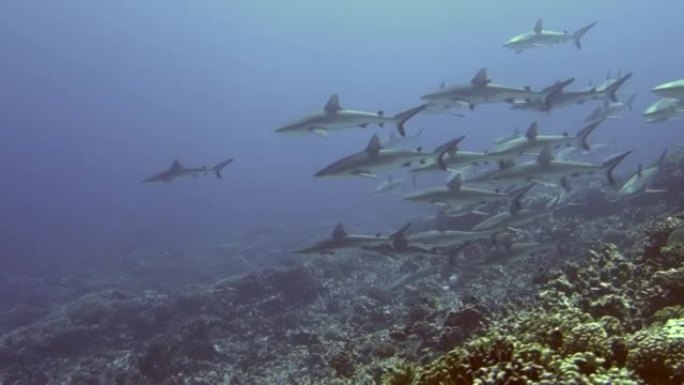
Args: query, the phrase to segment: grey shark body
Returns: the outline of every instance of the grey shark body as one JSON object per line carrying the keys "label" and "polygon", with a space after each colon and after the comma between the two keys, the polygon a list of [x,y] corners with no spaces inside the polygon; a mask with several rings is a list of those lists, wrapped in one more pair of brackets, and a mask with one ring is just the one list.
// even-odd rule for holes
{"label": "grey shark body", "polygon": [[568,91],[561,89],[551,94],[542,102],[536,99],[526,100],[515,100],[512,104],[512,109],[518,109],[544,111],[549,111],[554,108],[560,108],[573,105],[582,104],[592,101],[603,101],[608,99],[617,102],[618,100],[616,94],[619,89],[633,74],[629,73],[615,81],[602,88],[597,87],[593,87],[580,91]]}
{"label": "grey shark body", "polygon": [[624,101],[619,101],[615,102],[608,100],[605,101],[603,106],[597,108],[584,120],[588,122],[597,121],[608,119],[620,118],[623,111],[631,111],[633,108],[633,102],[637,94],[633,94]]}
{"label": "grey shark body", "polygon": [[457,104],[463,104],[467,105],[472,109],[478,104],[520,100],[539,100],[543,102],[547,96],[554,89],[545,89],[545,91],[537,92],[532,91],[529,87],[519,87],[509,86],[493,83],[487,76],[487,69],[482,67],[468,84],[448,86],[424,95],[420,97],[428,104],[428,108],[436,108],[433,106],[449,106]]}
{"label": "grey shark body", "polygon": [[[650,166],[643,168],[641,164],[638,167],[637,172],[628,179],[621,187],[617,194],[618,198],[628,198],[637,196],[645,193],[651,191],[650,188],[661,169],[667,153],[667,149],[665,149],[656,163]],[[659,192],[661,190],[655,190]]]}
{"label": "grey shark body", "polygon": [[[294,252],[298,254],[333,254],[338,251],[370,248],[391,242],[392,236],[384,236],[380,234],[371,235],[361,234],[349,234],[342,223],[339,223],[334,229],[330,238],[319,241],[311,246]],[[401,232],[406,230],[404,229],[398,231]]]}
{"label": "grey shark body", "polygon": [[558,183],[567,178],[598,174],[605,171],[609,184],[614,185],[615,181],[613,177],[612,172],[615,168],[631,151],[620,154],[607,160],[601,164],[554,160],[549,147],[544,147],[538,156],[536,160],[528,162],[502,169],[490,174],[486,174],[479,177],[473,178],[472,182],[485,182],[509,184],[535,183],[546,184]]}
{"label": "grey shark body", "polygon": [[194,177],[206,175],[213,173],[217,178],[221,178],[221,170],[235,159],[231,158],[212,167],[208,167],[204,166],[200,167],[184,167],[178,160],[174,160],[171,166],[166,170],[160,172],[143,180],[144,183],[157,182],[164,182],[169,183],[178,178],[187,177]]}
{"label": "grey shark body", "polygon": [[661,97],[666,98],[684,99],[684,79],[668,82],[655,87],[650,91]]}
{"label": "grey shark body", "polygon": [[412,150],[397,148],[384,148],[380,143],[379,136],[373,135],[365,150],[359,152],[348,156],[334,162],[315,174],[316,177],[344,176],[355,176],[378,177],[375,172],[400,167],[409,167],[413,164],[424,163],[428,159],[435,158],[437,154],[425,153],[420,149]]}
{"label": "grey shark body", "polygon": [[657,101],[645,109],[642,115],[648,123],[654,123],[663,122],[680,115],[684,112],[684,100],[673,98],[662,98]]}
{"label": "grey shark body", "polygon": [[511,201],[508,210],[492,216],[480,222],[473,227],[472,231],[489,231],[502,230],[530,223],[553,214],[551,210],[534,210],[522,208],[522,197],[535,185],[529,185],[517,192]]}
{"label": "grey shark body", "polygon": [[596,21],[580,29],[573,33],[569,33],[565,31],[561,32],[543,29],[543,23],[542,19],[538,19],[532,31],[526,32],[515,36],[506,42],[503,46],[511,49],[518,53],[528,49],[540,48],[568,42],[573,42],[578,49],[581,49],[581,39],[586,32],[596,25]]}
{"label": "grey shark body", "polygon": [[479,207],[494,202],[500,202],[505,201],[509,198],[508,195],[501,192],[463,186],[460,174],[456,174],[451,177],[446,186],[438,186],[414,192],[403,196],[402,198],[410,201],[431,203],[448,208],[449,213],[464,213],[476,211]]}
{"label": "grey shark body", "polygon": [[408,110],[391,117],[385,116],[382,111],[376,113],[344,109],[340,107],[339,99],[336,94],[330,97],[323,110],[303,117],[282,127],[277,129],[276,132],[298,134],[313,133],[322,136],[327,136],[330,131],[358,127],[364,128],[370,125],[376,125],[383,126],[386,124],[394,125],[401,135],[405,135],[404,123],[421,111],[425,109],[425,105],[419,106]]}
{"label": "grey shark body", "polygon": [[532,123],[526,132],[524,136],[517,137],[510,140],[498,143],[486,152],[491,156],[507,157],[506,155],[512,157],[527,153],[537,153],[546,146],[552,149],[559,149],[564,147],[575,146],[589,152],[590,148],[587,142],[587,138],[602,121],[597,120],[584,127],[578,132],[576,136],[571,136],[566,133],[559,135],[538,135],[538,126],[536,122]]}

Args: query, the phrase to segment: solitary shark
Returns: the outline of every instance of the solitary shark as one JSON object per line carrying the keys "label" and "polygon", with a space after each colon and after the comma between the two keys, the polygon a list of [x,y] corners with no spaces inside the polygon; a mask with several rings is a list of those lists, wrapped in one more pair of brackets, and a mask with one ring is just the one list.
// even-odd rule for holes
{"label": "solitary shark", "polygon": [[684,111],[684,100],[673,98],[662,98],[657,101],[645,109],[642,114],[648,123],[657,123],[666,121],[683,113]]}
{"label": "solitary shark", "polygon": [[448,207],[450,212],[470,212],[477,211],[478,208],[489,203],[506,201],[509,197],[507,194],[496,191],[487,190],[463,186],[461,175],[457,173],[450,176],[446,186],[438,186],[414,192],[403,196],[404,200],[420,202],[425,202]]}
{"label": "solitary shark", "polygon": [[497,84],[493,83],[488,77],[486,68],[481,68],[468,84],[455,85],[441,88],[433,92],[421,96],[421,99],[427,102],[428,106],[452,105],[456,103],[467,104],[472,111],[477,104],[488,103],[494,103],[506,101],[523,100],[545,100],[549,93],[556,89],[552,86],[540,92],[534,92],[528,87],[516,87]]}
{"label": "solitary shark", "polygon": [[614,102],[609,100],[605,100],[604,105],[595,109],[585,120],[587,122],[598,121],[608,119],[620,118],[621,117],[620,113],[625,110],[632,111],[633,109],[633,102],[637,95],[636,93],[628,97],[626,100]]}
{"label": "solitary shark", "polygon": [[392,117],[386,117],[382,111],[376,113],[344,109],[340,107],[339,98],[337,94],[333,94],[328,100],[323,110],[301,118],[276,130],[276,132],[283,133],[313,133],[322,136],[327,136],[329,131],[354,127],[359,127],[364,128],[372,124],[383,126],[387,124],[395,125],[401,136],[406,136],[404,125],[407,121],[426,108],[425,104],[400,113]]}
{"label": "solitary shark", "polygon": [[601,171],[605,172],[608,181],[610,185],[615,185],[615,181],[612,174],[613,171],[621,161],[632,152],[628,151],[610,158],[601,164],[585,163],[569,161],[554,160],[551,150],[548,146],[542,149],[536,160],[524,163],[499,170],[491,174],[486,174],[472,179],[473,182],[486,182],[511,184],[526,183],[532,182],[547,185],[561,181],[565,178],[574,177],[578,177],[584,175],[593,175]]}
{"label": "solitary shark", "polygon": [[373,172],[380,170],[389,169],[403,166],[409,167],[414,163],[420,163],[437,156],[437,154],[424,153],[421,148],[410,150],[398,148],[386,148],[381,145],[379,138],[377,134],[372,137],[367,146],[364,150],[346,157],[334,162],[318,172],[314,176],[318,177],[331,176],[362,176],[374,178],[379,176]]}
{"label": "solitary shark", "polygon": [[299,254],[333,254],[337,251],[346,250],[367,248],[381,245],[384,243],[391,243],[392,239],[396,238],[406,231],[409,226],[405,226],[394,234],[389,236],[384,236],[380,234],[371,235],[359,234],[349,234],[342,223],[338,223],[334,229],[330,238],[317,242],[312,246],[293,252]]}
{"label": "solitary shark", "polygon": [[655,87],[650,91],[661,97],[667,98],[684,99],[684,79],[665,83]]}
{"label": "solitary shark", "polygon": [[574,145],[586,151],[590,150],[587,138],[603,120],[596,120],[579,130],[576,136],[570,136],[567,132],[560,135],[539,135],[537,122],[533,122],[528,129],[524,136],[514,138],[497,144],[487,152],[490,156],[497,155],[501,156],[510,155],[511,157],[527,153],[536,153],[545,147],[557,149]]}
{"label": "solitary shark", "polygon": [[571,34],[566,31],[560,32],[543,29],[543,22],[540,17],[537,21],[532,31],[526,32],[513,37],[502,46],[512,49],[518,54],[525,50],[535,48],[545,47],[570,41],[572,41],[578,49],[582,49],[581,40],[582,36],[597,24],[594,22],[578,30]]}
{"label": "solitary shark", "polygon": [[618,90],[632,75],[632,73],[628,73],[617,80],[611,83],[605,88],[592,87],[582,91],[567,91],[563,88],[558,89],[557,91],[550,94],[545,100],[541,101],[537,99],[523,100],[514,100],[512,104],[512,109],[522,109],[544,111],[549,111],[554,108],[563,107],[578,104],[582,104],[589,101],[602,100],[609,99],[616,102],[618,101],[616,94]]}
{"label": "solitary shark", "polygon": [[143,180],[143,183],[156,182],[166,182],[168,183],[177,178],[190,176],[195,177],[202,175],[206,175],[212,171],[217,178],[221,178],[221,170],[235,159],[231,158],[210,168],[205,166],[199,167],[185,167],[176,159],[169,168]]}
{"label": "solitary shark", "polygon": [[624,183],[616,195],[620,198],[628,198],[637,196],[649,192],[663,192],[666,190],[651,190],[650,188],[661,169],[667,154],[667,149],[665,149],[656,163],[648,167],[644,168],[639,164],[637,172]]}

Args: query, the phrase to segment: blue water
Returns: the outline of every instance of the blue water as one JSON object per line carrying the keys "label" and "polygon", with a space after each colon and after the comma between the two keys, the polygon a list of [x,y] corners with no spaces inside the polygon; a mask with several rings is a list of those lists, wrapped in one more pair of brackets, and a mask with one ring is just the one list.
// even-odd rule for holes
{"label": "blue water", "polygon": [[[437,87],[443,80],[449,84],[467,82],[480,67],[488,67],[491,79],[500,83],[541,88],[561,78],[577,77],[570,89],[601,82],[608,71],[635,72],[623,91],[639,92],[634,111],[600,126],[593,140],[612,143],[614,151],[636,150],[621,169],[626,171],[657,156],[664,146],[683,141],[682,121],[672,120],[655,126],[644,123],[639,112],[657,98],[647,91],[656,84],[682,78],[681,19],[684,3],[677,0],[660,0],[657,7],[634,1],[381,1],[175,1],[4,0],[0,5],[0,160],[4,173],[0,187],[0,265],[7,272],[16,262],[78,254],[106,254],[106,250],[176,245],[195,242],[220,242],[238,230],[273,222],[304,229],[306,224],[344,221],[363,230],[364,223],[377,223],[389,229],[398,226],[412,209],[395,197],[370,195],[375,182],[364,179],[317,180],[312,174],[336,159],[363,148],[374,131],[385,137],[391,128],[352,129],[326,138],[279,136],[272,131],[288,121],[321,108],[332,93],[339,93],[343,107],[392,114],[419,104],[418,96]],[[406,124],[410,132],[425,127],[425,148],[465,133],[464,149],[484,150],[494,139],[539,119],[542,132],[577,131],[595,105],[571,107],[545,114],[510,110],[504,105],[482,105],[462,119],[451,116],[420,116]],[[516,54],[500,45],[513,35],[529,30],[540,16],[548,29],[574,30],[594,20],[599,24],[583,38],[582,52],[568,44]],[[237,159],[224,172],[223,180],[208,177],[155,185],[139,183],[144,178],[169,166],[175,158],[189,166],[211,165],[230,157]]]}

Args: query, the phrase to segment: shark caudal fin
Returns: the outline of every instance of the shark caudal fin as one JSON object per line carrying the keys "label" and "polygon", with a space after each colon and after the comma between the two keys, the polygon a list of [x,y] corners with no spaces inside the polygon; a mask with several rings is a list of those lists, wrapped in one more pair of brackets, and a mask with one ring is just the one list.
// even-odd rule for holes
{"label": "shark caudal fin", "polygon": [[616,93],[621,86],[632,76],[632,73],[628,73],[607,86],[605,89],[606,96],[610,98],[612,101],[617,102],[618,100],[616,96]]}
{"label": "shark caudal fin", "polygon": [[602,164],[602,168],[606,168],[606,176],[609,183],[612,186],[617,185],[613,175],[613,171],[622,161],[625,158],[633,151],[628,151],[623,153],[616,156],[612,157],[607,160]]}
{"label": "shark caudal fin", "polygon": [[602,123],[604,119],[594,120],[594,121],[583,128],[578,132],[576,137],[577,141],[577,146],[582,149],[586,151],[590,151],[590,147],[587,141],[587,139],[591,133],[595,130],[596,127]]}
{"label": "shark caudal fin", "polygon": [[575,44],[577,48],[581,50],[582,46],[581,45],[581,39],[586,32],[587,32],[596,25],[596,22],[592,22],[592,23],[582,28],[581,28],[574,33],[572,37]]}
{"label": "shark caudal fin", "polygon": [[396,121],[396,127],[399,133],[402,137],[406,137],[406,132],[404,126],[406,122],[420,112],[427,108],[428,104],[424,104],[417,107],[407,110],[396,115],[392,118]]}
{"label": "shark caudal fin", "polygon": [[234,158],[231,158],[227,160],[216,165],[212,167],[212,171],[215,173],[216,177],[220,179],[222,177],[221,175],[221,171],[229,164],[233,162]]}

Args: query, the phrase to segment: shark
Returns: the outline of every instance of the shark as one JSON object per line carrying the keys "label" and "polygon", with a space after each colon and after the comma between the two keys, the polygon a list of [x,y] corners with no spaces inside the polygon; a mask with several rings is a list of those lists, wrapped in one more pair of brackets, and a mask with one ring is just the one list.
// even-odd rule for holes
{"label": "shark", "polygon": [[553,210],[541,210],[523,209],[522,204],[522,198],[535,184],[531,184],[519,190],[511,200],[508,210],[492,216],[480,222],[473,227],[472,231],[488,231],[509,229],[535,221],[552,215]]}
{"label": "shark", "polygon": [[336,93],[329,98],[322,111],[311,114],[298,119],[275,130],[277,133],[289,133],[293,134],[312,133],[321,136],[327,136],[330,131],[355,127],[365,128],[369,125],[378,125],[382,127],[386,124],[394,125],[401,136],[406,136],[404,124],[410,119],[426,108],[426,105],[417,106],[393,116],[387,116],[381,111],[375,113],[345,109],[340,106],[339,98]]}
{"label": "shark", "polygon": [[378,135],[376,134],[371,139],[365,149],[334,162],[316,173],[314,177],[347,176],[361,176],[373,178],[378,178],[379,176],[373,172],[388,169],[392,169],[398,167],[409,167],[414,163],[424,163],[428,159],[435,158],[438,154],[432,153],[424,153],[421,148],[412,150],[397,148],[386,148],[381,145]]}
{"label": "shark", "polygon": [[593,175],[599,172],[605,172],[606,177],[610,185],[616,185],[612,172],[631,151],[624,152],[608,159],[600,164],[555,160],[552,155],[550,147],[546,146],[541,151],[535,160],[499,170],[493,173],[483,175],[472,179],[471,182],[486,182],[504,184],[535,183],[556,186],[552,183],[565,180],[570,177],[578,177],[584,175]]}
{"label": "shark", "polygon": [[557,86],[551,86],[539,92],[532,91],[530,87],[517,87],[498,84],[492,82],[488,77],[486,68],[481,68],[471,80],[470,83],[448,86],[421,96],[421,99],[427,103],[429,108],[436,108],[433,106],[450,106],[456,104],[460,105],[465,104],[472,110],[479,104],[519,100],[534,100],[542,104],[548,95],[556,90]]}
{"label": "shark", "polygon": [[609,100],[605,100],[603,106],[598,107],[584,120],[587,122],[597,121],[601,121],[607,119],[612,119],[621,117],[620,113],[625,110],[629,111],[633,111],[633,102],[637,95],[636,93],[629,96],[626,100],[614,102]]}
{"label": "shark", "polygon": [[681,79],[661,84],[651,89],[651,93],[652,92],[661,97],[665,98],[684,99],[684,79]]}
{"label": "shark", "polygon": [[484,267],[497,265],[508,264],[519,261],[531,256],[541,254],[552,252],[559,252],[560,244],[562,241],[550,243],[529,242],[511,243],[499,244],[489,253],[483,257],[481,261],[473,262],[476,267]]}
{"label": "shark", "polygon": [[566,107],[571,105],[582,104],[586,102],[599,100],[602,101],[608,99],[615,102],[618,101],[616,93],[625,82],[631,78],[632,73],[628,73],[615,81],[602,88],[594,87],[579,91],[567,91],[563,88],[558,89],[553,92],[544,100],[534,99],[525,100],[519,99],[513,101],[511,108],[518,109],[544,111],[549,111],[554,108]]}
{"label": "shark", "polygon": [[342,223],[338,223],[335,227],[330,238],[319,241],[308,247],[295,251],[296,254],[333,254],[338,251],[360,249],[376,247],[386,243],[391,243],[393,239],[399,237],[408,229],[408,225],[404,226],[396,232],[389,236],[384,236],[380,234],[371,235],[363,234],[349,234]]}
{"label": "shark", "polygon": [[566,31],[560,32],[543,29],[543,21],[540,17],[536,22],[532,31],[526,32],[513,37],[503,44],[504,47],[514,50],[516,54],[528,49],[546,47],[557,44],[569,42],[573,42],[578,49],[582,49],[581,39],[588,31],[596,25],[595,21],[583,27],[572,33]]}
{"label": "shark", "polygon": [[658,160],[652,165],[644,168],[640,163],[637,172],[633,175],[625,182],[617,193],[618,198],[629,198],[638,196],[645,193],[664,192],[667,190],[653,190],[650,188],[653,182],[658,175],[666,158],[667,153],[667,149],[665,149]]}
{"label": "shark", "polygon": [[567,132],[560,135],[539,135],[537,122],[533,122],[529,127],[524,136],[517,137],[497,144],[486,152],[491,156],[497,155],[503,157],[510,155],[511,157],[528,153],[536,153],[545,147],[557,149],[574,145],[586,151],[591,150],[587,140],[589,136],[603,120],[596,120],[585,126],[574,136],[570,136]]}
{"label": "shark", "polygon": [[457,145],[466,137],[462,136],[438,147],[433,151],[438,155],[434,158],[431,158],[410,170],[411,173],[427,173],[436,171],[440,172],[447,170],[457,171],[469,167],[475,167],[488,165],[492,163],[495,164],[503,158],[507,158],[509,156],[501,156],[497,154],[489,154],[485,152],[461,151]]}
{"label": "shark", "polygon": [[642,115],[648,123],[656,123],[663,122],[678,116],[684,112],[684,100],[673,98],[661,98],[643,111]]}
{"label": "shark", "polygon": [[450,212],[477,212],[479,207],[495,202],[507,201],[510,196],[495,189],[495,191],[463,186],[462,178],[460,173],[453,173],[448,180],[446,186],[441,186],[433,187],[421,190],[404,195],[401,199],[417,202],[425,202],[448,207]]}
{"label": "shark", "polygon": [[235,159],[231,158],[219,163],[212,167],[208,167],[204,166],[200,167],[184,167],[178,160],[174,160],[171,166],[167,169],[151,176],[143,180],[143,183],[158,182],[164,182],[169,183],[178,178],[191,176],[195,177],[212,173],[218,178],[221,178],[221,171]]}

